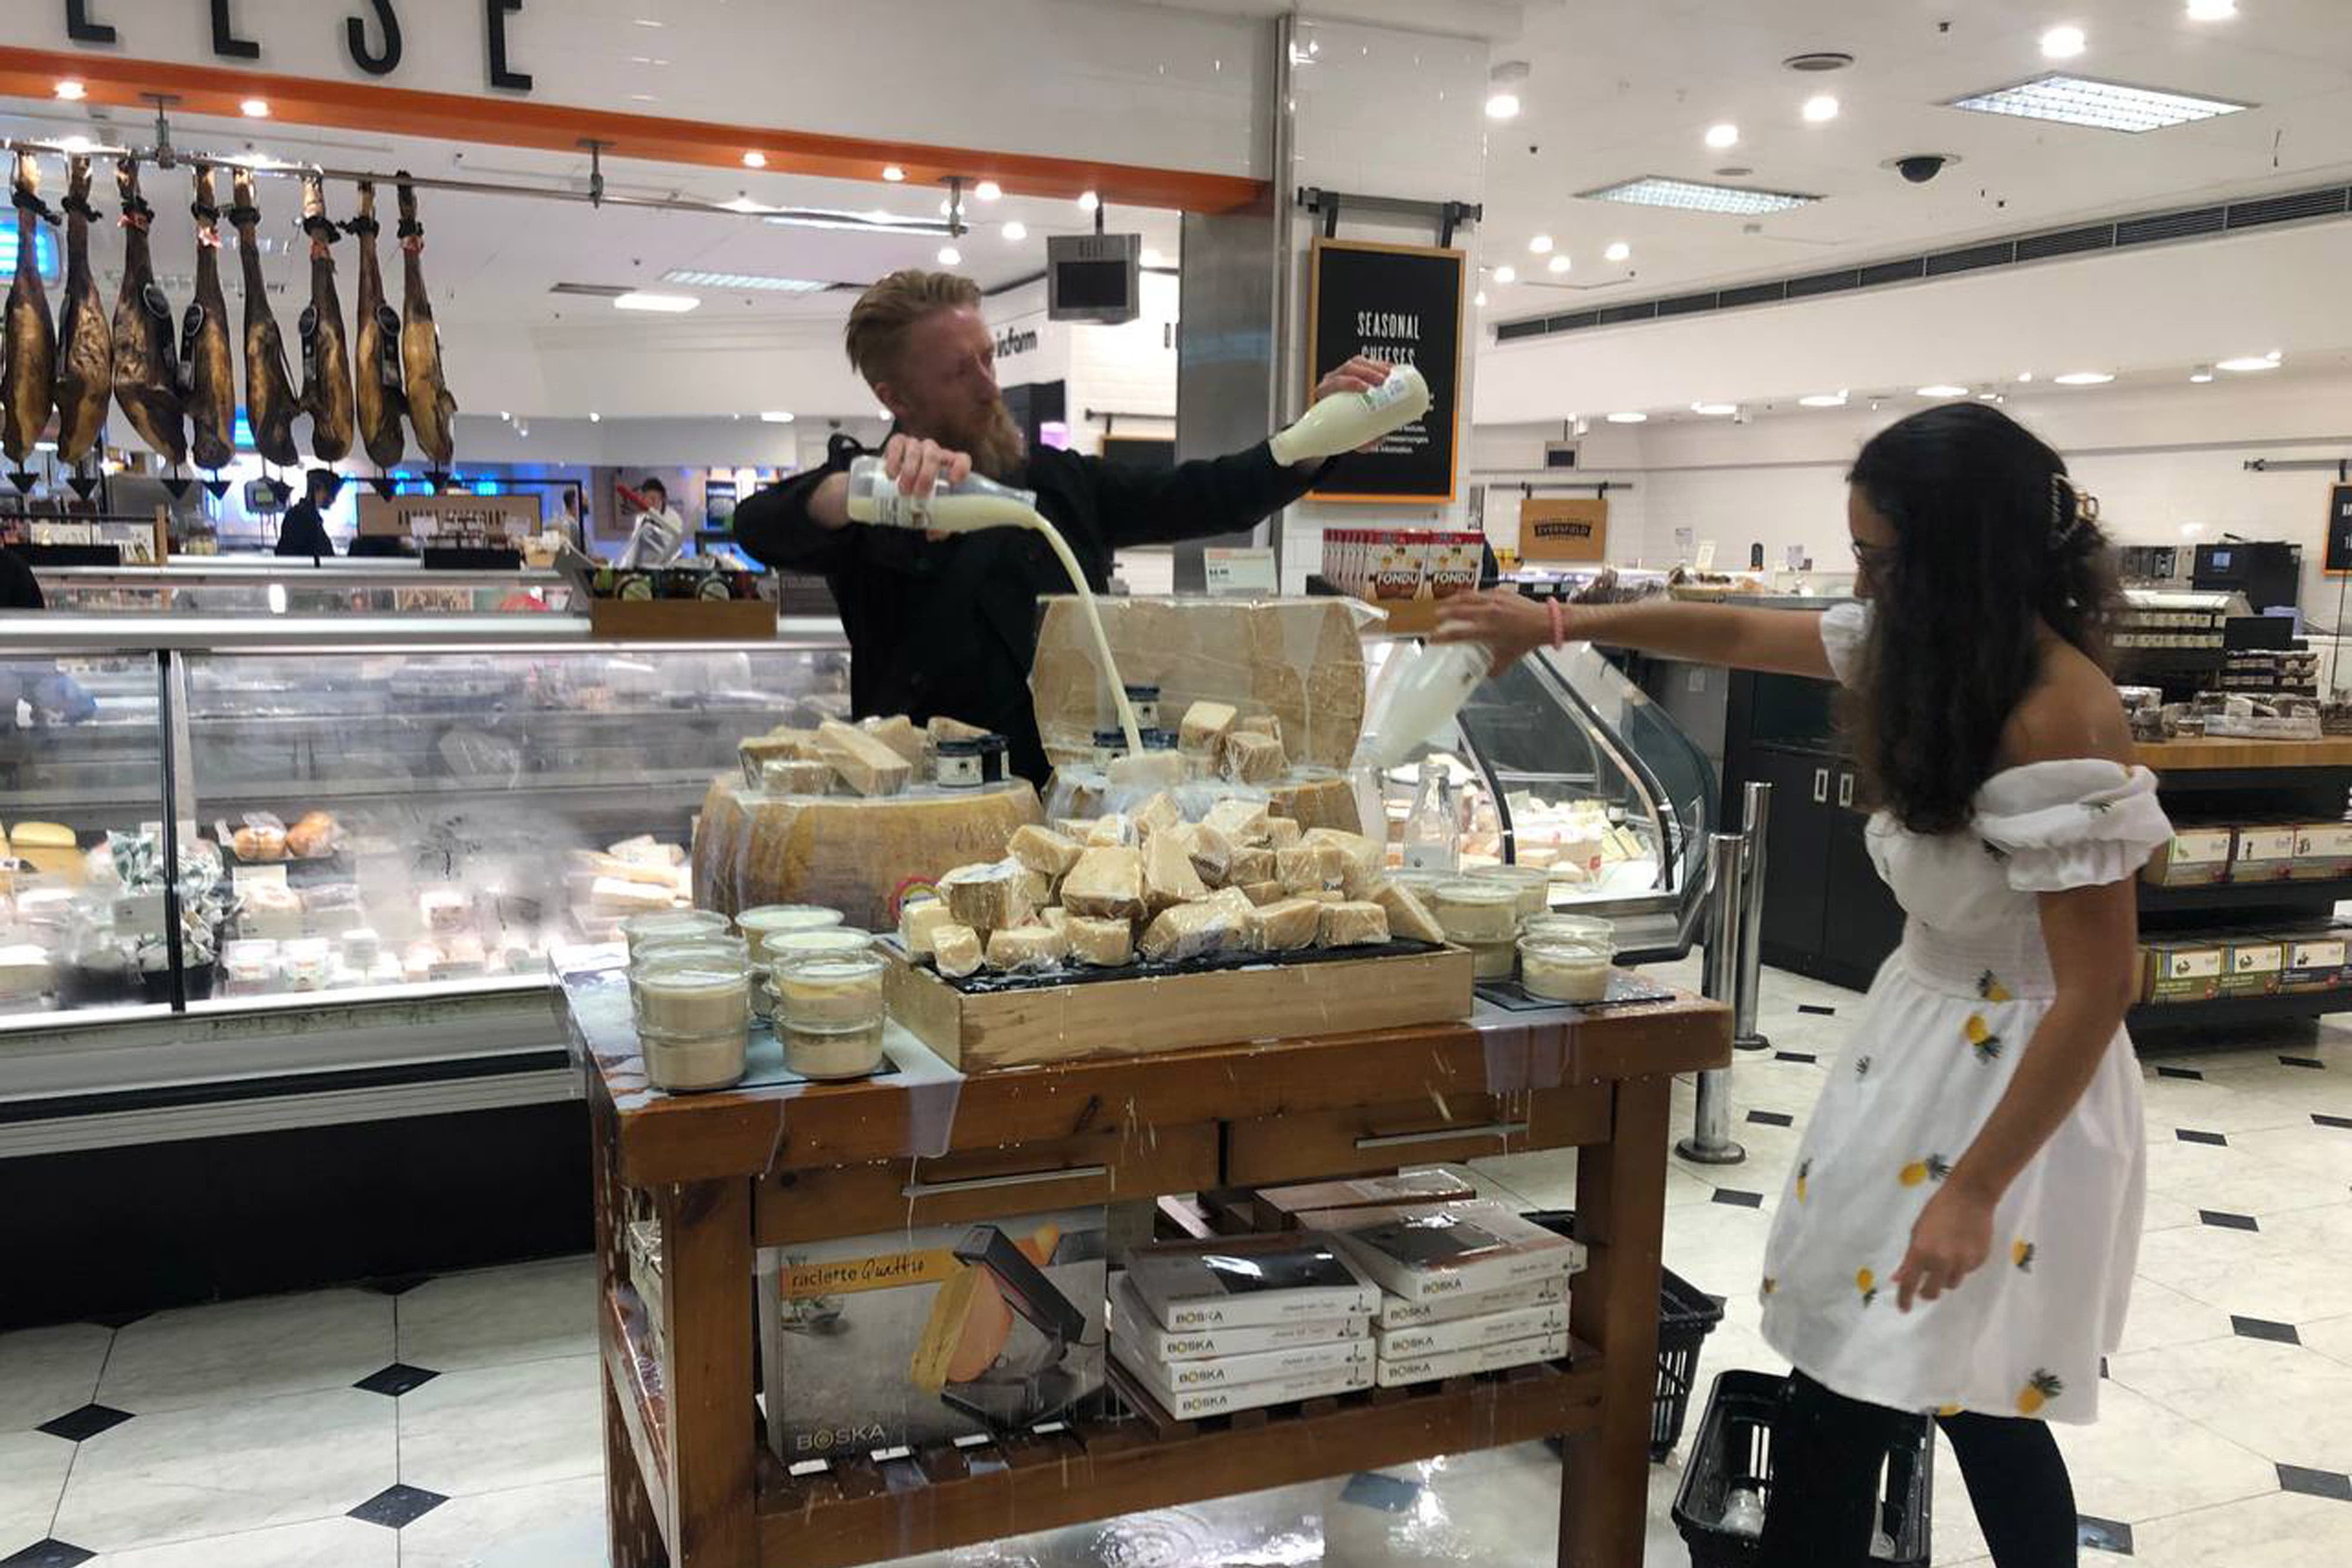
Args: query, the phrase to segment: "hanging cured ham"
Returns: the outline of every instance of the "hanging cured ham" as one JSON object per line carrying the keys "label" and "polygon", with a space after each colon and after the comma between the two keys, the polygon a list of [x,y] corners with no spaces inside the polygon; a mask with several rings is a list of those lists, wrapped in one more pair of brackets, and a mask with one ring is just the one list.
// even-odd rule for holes
{"label": "hanging cured ham", "polygon": [[340,235],[336,225],[325,215],[324,180],[314,174],[303,179],[303,228],[310,237],[312,296],[299,322],[304,380],[299,405],[312,420],[310,445],[313,455],[320,464],[332,465],[349,455],[354,437],[354,397],[350,347],[341,305],[331,247]]}
{"label": "hanging cured ham", "polygon": [[298,403],[287,361],[282,333],[268,299],[257,234],[260,219],[250,169],[238,168],[233,177],[233,205],[228,215],[239,239],[244,291],[243,343],[246,380],[246,410],[256,449],[267,463],[283,467],[297,465],[300,459],[291,434]]}
{"label": "hanging cured ham", "polygon": [[[0,446],[20,472],[46,429],[53,408],[57,342],[52,315],[39,273],[37,251],[39,221],[49,214],[38,197],[38,168],[30,153],[16,154],[13,198],[16,212],[17,241],[16,266],[5,308],[5,388],[7,407],[0,423]],[[30,482],[20,477],[20,488]]]}
{"label": "hanging cured ham", "polygon": [[375,246],[380,226],[374,215],[374,183],[358,183],[358,214],[345,228],[360,240],[355,380],[359,436],[372,461],[386,471],[401,461],[405,450],[403,424],[406,403],[401,358],[401,319],[385,302]]}
{"label": "hanging cured ham", "polygon": [[154,210],[141,196],[137,164],[128,158],[118,161],[117,172],[125,248],[124,271],[113,320],[112,377],[115,400],[141,438],[170,467],[181,466],[187,455],[186,417],[173,331],[173,313],[167,297],[155,280],[149,237]]}
{"label": "hanging cured ham", "polygon": [[181,351],[193,428],[192,455],[197,467],[216,473],[234,459],[236,375],[218,262],[220,241],[212,166],[199,163],[194,171],[194,199],[191,210],[196,221],[196,276],[194,298],[184,316]]}
{"label": "hanging cured ham", "polygon": [[101,434],[112,387],[112,329],[92,276],[89,256],[89,226],[99,215],[90,203],[91,162],[86,155],[75,155],[69,160],[68,193],[62,204],[67,216],[67,261],[56,385],[59,462],[69,466],[79,464],[94,448]]}
{"label": "hanging cured ham", "polygon": [[456,401],[446,386],[440,342],[421,267],[423,228],[417,221],[415,190],[403,174],[398,189],[399,234],[404,256],[404,277],[401,351],[409,413],[419,444],[435,468],[446,472],[453,459]]}

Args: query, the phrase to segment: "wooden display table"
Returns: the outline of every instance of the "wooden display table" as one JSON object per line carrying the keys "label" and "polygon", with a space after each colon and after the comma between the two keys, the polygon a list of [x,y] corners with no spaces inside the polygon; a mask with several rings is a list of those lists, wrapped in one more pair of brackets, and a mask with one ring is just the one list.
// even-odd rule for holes
{"label": "wooden display table", "polygon": [[[1642,1561],[1656,1345],[1664,1190],[1671,1075],[1729,1063],[1729,1014],[1721,1005],[1685,997],[1581,1017],[1567,1009],[1507,1011],[1482,1002],[1472,1020],[959,1077],[894,1030],[896,1072],[844,1086],[778,1085],[672,1098],[646,1089],[617,968],[566,974],[563,1008],[585,1064],[593,1119],[608,1509],[613,1568],[819,1568],[886,1560],[1118,1515],[1556,1435],[1567,1437],[1558,1562],[1579,1568],[1626,1568]],[[1570,1360],[1407,1389],[1370,1391],[1170,1427],[1121,1412],[893,1459],[836,1458],[824,1476],[794,1479],[769,1451],[755,1419],[752,1276],[757,1248],[1041,1209],[1375,1172],[1567,1145],[1579,1148],[1578,1217],[1591,1261],[1572,1290]],[[662,1322],[652,1324],[628,1280],[625,1239],[629,1189],[649,1195],[663,1228]]]}

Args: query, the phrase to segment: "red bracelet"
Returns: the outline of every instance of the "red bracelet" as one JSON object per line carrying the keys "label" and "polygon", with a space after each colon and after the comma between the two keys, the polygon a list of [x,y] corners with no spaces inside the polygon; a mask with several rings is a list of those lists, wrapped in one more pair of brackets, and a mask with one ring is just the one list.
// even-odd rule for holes
{"label": "red bracelet", "polygon": [[1547,601],[1551,629],[1551,646],[1558,648],[1564,646],[1567,640],[1564,612],[1561,602],[1556,599]]}

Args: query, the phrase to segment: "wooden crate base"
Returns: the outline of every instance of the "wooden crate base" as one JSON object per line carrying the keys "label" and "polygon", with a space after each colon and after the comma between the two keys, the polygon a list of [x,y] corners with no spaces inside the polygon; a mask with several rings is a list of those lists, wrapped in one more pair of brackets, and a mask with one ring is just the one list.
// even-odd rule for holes
{"label": "wooden crate base", "polygon": [[708,641],[730,642],[772,639],[777,634],[776,606],[762,600],[701,601],[698,600],[631,600],[602,599],[590,601],[591,629],[595,637],[631,641]]}
{"label": "wooden crate base", "polygon": [[1468,1018],[1473,1007],[1473,956],[1460,947],[1357,960],[1345,959],[1080,983],[987,993],[964,993],[886,943],[886,993],[891,1016],[944,1060],[967,1073],[1012,1067],[1147,1054],[1212,1045],[1448,1022]]}

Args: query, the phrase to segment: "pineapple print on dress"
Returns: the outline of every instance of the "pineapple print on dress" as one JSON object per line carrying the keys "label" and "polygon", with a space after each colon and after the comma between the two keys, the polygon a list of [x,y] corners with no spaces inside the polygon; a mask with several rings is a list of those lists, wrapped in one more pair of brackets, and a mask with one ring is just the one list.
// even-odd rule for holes
{"label": "pineapple print on dress", "polygon": [[1855,1284],[1862,1300],[1862,1304],[1866,1308],[1874,1303],[1878,1294],[1876,1278],[1874,1271],[1866,1267],[1856,1271]]}
{"label": "pineapple print on dress", "polygon": [[2031,1242],[2021,1238],[2013,1243],[2011,1253],[2012,1265],[2021,1272],[2031,1272],[2036,1254],[2036,1247]]}
{"label": "pineapple print on dress", "polygon": [[1930,1181],[1940,1183],[1948,1176],[1951,1166],[1940,1155],[1930,1155],[1923,1158],[1906,1164],[1898,1174],[1898,1181],[1904,1187],[1917,1187]]}
{"label": "pineapple print on dress", "polygon": [[2012,999],[2012,994],[2001,984],[1993,971],[1987,969],[1980,974],[1978,983],[1979,995],[1981,998],[1992,1002],[2006,1002]]}
{"label": "pineapple print on dress", "polygon": [[2063,1381],[2044,1367],[2035,1371],[2017,1397],[2016,1407],[2021,1416],[2032,1417],[2041,1414],[2049,1401],[2062,1396],[2064,1392]]}
{"label": "pineapple print on dress", "polygon": [[1971,1013],[1963,1030],[1965,1040],[1973,1049],[1976,1058],[1981,1062],[1990,1063],[1998,1060],[2003,1048],[2001,1038],[1993,1031],[1981,1014]]}
{"label": "pineapple print on dress", "polygon": [[1808,1200],[1810,1176],[1812,1162],[1809,1157],[1801,1162],[1796,1174],[1794,1186],[1797,1197],[1801,1205]]}

